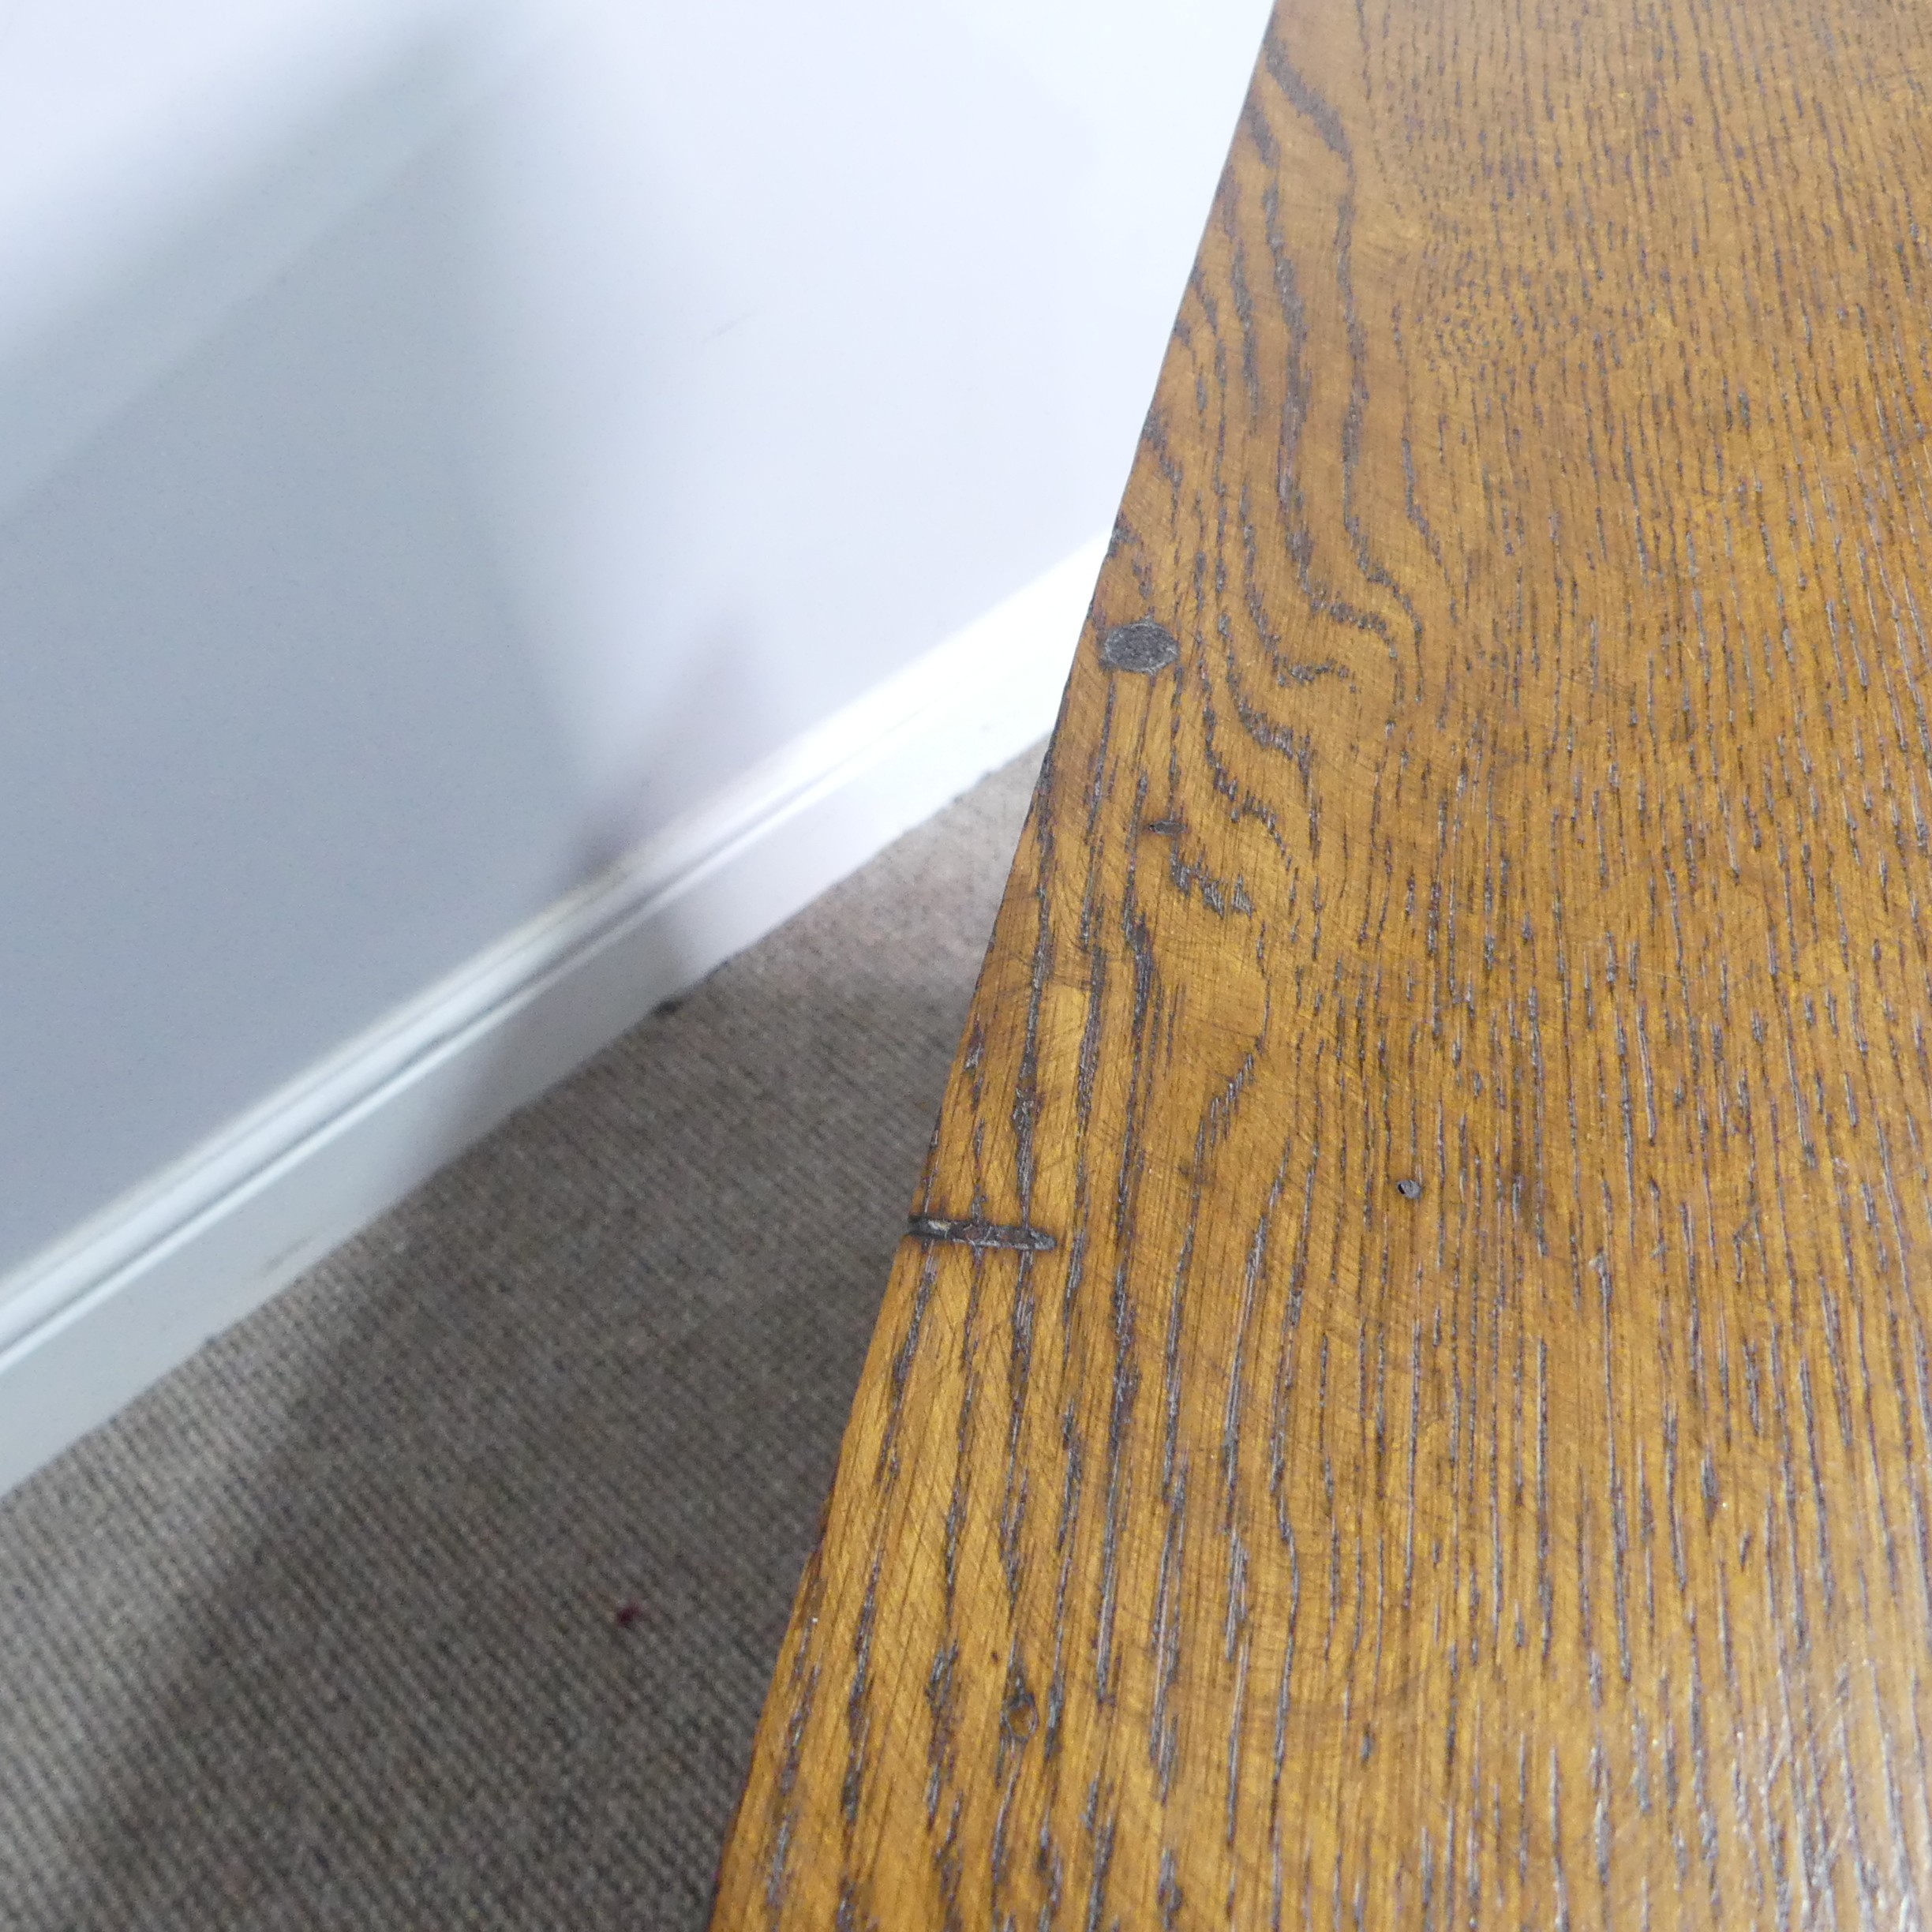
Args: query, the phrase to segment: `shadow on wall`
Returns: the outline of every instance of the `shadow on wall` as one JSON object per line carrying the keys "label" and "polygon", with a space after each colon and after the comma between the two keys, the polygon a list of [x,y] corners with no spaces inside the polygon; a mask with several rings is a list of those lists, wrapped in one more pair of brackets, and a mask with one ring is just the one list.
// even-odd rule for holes
{"label": "shadow on wall", "polygon": [[[710,66],[684,83],[664,71],[661,9],[575,6],[571,27],[483,47],[459,13],[427,25],[104,294],[0,367],[0,1271],[24,1260],[753,763],[1075,547],[1110,509],[1112,451],[1084,490],[1069,484],[1063,354],[1083,305],[1061,184],[1075,173],[1054,114],[945,24],[913,26],[873,0],[845,0],[836,27],[723,0],[683,33]],[[728,74],[729,106],[686,97]]]}

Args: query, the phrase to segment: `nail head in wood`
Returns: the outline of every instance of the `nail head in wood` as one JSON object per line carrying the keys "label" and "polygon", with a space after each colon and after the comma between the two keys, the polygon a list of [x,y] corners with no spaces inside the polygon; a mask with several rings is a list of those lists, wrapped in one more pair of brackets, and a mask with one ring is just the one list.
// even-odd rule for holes
{"label": "nail head in wood", "polygon": [[1052,1252],[1056,1245],[1053,1237],[1043,1230],[1028,1226],[995,1224],[978,1218],[960,1219],[923,1215],[911,1217],[908,1230],[911,1237],[926,1242],[953,1242],[974,1248],[995,1248],[1036,1252]]}
{"label": "nail head in wood", "polygon": [[1420,1198],[1423,1192],[1422,1184],[1418,1179],[1409,1178],[1398,1181],[1395,1185],[1397,1191],[1404,1199],[1413,1201]]}
{"label": "nail head in wood", "polygon": [[1151,619],[1142,619],[1109,631],[1099,649],[1102,662],[1111,669],[1151,675],[1177,661],[1180,653],[1178,640],[1166,627]]}

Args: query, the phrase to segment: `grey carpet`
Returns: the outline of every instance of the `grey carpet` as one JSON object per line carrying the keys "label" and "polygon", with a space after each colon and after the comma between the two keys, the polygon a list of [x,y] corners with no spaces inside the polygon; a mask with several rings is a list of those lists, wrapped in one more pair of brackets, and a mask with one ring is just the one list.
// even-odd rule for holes
{"label": "grey carpet", "polygon": [[228,1928],[698,1927],[773,1656],[834,1465],[840,1432],[1030,788],[1033,760],[1002,772],[509,1122],[399,1208],[0,1504],[0,1925],[10,1932],[227,1932]]}

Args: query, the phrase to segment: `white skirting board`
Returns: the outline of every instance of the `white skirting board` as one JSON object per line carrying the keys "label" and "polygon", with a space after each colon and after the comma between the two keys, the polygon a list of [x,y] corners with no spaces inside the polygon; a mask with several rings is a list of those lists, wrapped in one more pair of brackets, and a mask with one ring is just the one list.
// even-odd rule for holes
{"label": "white skirting board", "polygon": [[1050,729],[1104,548],[1098,539],[896,676],[829,718],[141,1186],[0,1281],[0,1493],[10,1488],[320,1259],[506,1116],[729,956],[744,948]]}

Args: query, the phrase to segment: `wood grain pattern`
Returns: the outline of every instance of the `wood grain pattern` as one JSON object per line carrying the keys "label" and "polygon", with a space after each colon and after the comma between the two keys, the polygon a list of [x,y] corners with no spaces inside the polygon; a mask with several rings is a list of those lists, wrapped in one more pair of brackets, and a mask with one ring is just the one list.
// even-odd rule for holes
{"label": "wood grain pattern", "polygon": [[[855,1410],[821,1546],[805,1577],[720,1884],[721,1926],[827,1927],[1909,1926],[1932,1904],[1932,1382],[1928,908],[1932,898],[1928,404],[1932,402],[1932,9],[1908,0],[1295,0],[1271,24],[1177,326]],[[1101,641],[1146,619],[1174,633],[1178,661],[1148,672],[1108,668]]]}

